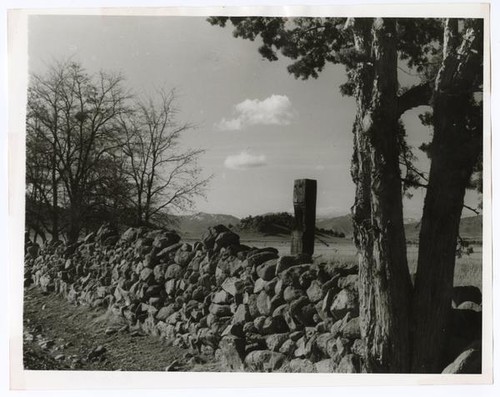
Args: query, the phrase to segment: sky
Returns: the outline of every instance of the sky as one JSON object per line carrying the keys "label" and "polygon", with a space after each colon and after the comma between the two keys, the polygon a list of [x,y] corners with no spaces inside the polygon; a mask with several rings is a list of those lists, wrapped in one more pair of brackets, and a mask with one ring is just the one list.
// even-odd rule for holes
{"label": "sky", "polygon": [[[285,70],[290,60],[282,57],[276,62],[265,61],[257,52],[259,43],[232,37],[231,27],[221,28],[210,25],[204,18],[195,17],[79,16],[29,16],[29,73],[43,74],[53,62],[70,59],[80,62],[89,73],[101,70],[123,73],[127,87],[139,95],[149,95],[157,88],[176,89],[179,121],[194,123],[196,127],[182,135],[182,145],[187,148],[197,148],[206,150],[199,160],[204,177],[212,177],[205,198],[198,198],[192,211],[233,215],[238,217],[283,211],[293,212],[292,198],[293,180],[303,178],[316,179],[318,183],[317,216],[340,216],[348,213],[354,201],[354,187],[349,172],[352,153],[352,126],[355,114],[354,99],[341,96],[338,86],[346,81],[344,66],[328,65],[317,79],[297,80]],[[406,113],[402,119],[407,127],[409,144],[415,147],[430,140],[430,130],[419,123],[418,114],[425,109],[419,108]],[[404,200],[404,214],[406,218],[420,219],[425,192],[415,191],[412,200]],[[429,164],[424,155],[416,150],[420,168],[427,171]],[[471,193],[465,201],[472,206],[477,206],[477,197]],[[400,70],[400,80],[409,84],[413,78]]]}

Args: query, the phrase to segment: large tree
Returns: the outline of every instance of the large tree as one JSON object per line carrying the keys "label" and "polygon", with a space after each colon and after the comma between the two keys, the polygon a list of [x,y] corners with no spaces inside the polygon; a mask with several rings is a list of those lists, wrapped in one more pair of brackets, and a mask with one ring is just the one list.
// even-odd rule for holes
{"label": "large tree", "polygon": [[54,64],[46,74],[32,76],[29,88],[27,120],[27,147],[28,191],[37,192],[43,197],[45,206],[52,214],[52,226],[49,231],[56,240],[61,230],[60,220],[63,207],[67,219],[66,232],[69,241],[76,241],[85,222],[92,211],[103,203],[102,195],[111,179],[103,172],[118,164],[114,162],[113,150],[119,146],[117,123],[117,116],[127,112],[127,103],[128,96],[123,86],[123,77],[102,72],[94,76],[87,73],[80,64],[72,62]]}
{"label": "large tree", "polygon": [[[435,372],[442,369],[441,356],[447,316],[451,306],[451,294],[458,228],[465,190],[479,156],[482,128],[480,122],[482,109],[473,93],[481,90],[482,21],[468,21],[428,19],[347,18],[280,18],[258,17],[239,18],[216,17],[208,19],[211,23],[224,27],[229,21],[234,27],[233,36],[253,40],[261,38],[260,55],[272,61],[278,59],[278,51],[295,61],[287,69],[297,78],[317,77],[327,63],[345,64],[348,80],[341,88],[343,94],[354,96],[356,103],[356,115],[353,128],[354,150],[351,171],[356,187],[355,203],[352,209],[355,243],[361,253],[359,258],[361,331],[365,346],[364,369],[370,372]],[[402,113],[421,105],[432,105],[434,134],[430,149],[432,162],[421,228],[419,260],[414,293],[407,264],[402,202],[403,185],[400,164],[407,165],[406,173],[412,184],[419,184],[419,173],[412,167],[400,120]],[[401,87],[397,71],[401,62],[422,75],[422,83],[411,87]]]}

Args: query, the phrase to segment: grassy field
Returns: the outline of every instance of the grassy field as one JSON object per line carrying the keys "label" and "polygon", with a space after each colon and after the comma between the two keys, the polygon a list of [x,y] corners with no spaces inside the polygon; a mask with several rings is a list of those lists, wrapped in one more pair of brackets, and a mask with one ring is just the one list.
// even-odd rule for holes
{"label": "grassy field", "polygon": [[[478,287],[482,290],[482,246],[477,244],[473,246],[473,253],[456,259],[456,263],[454,283],[457,286],[470,285]],[[330,237],[321,238],[324,242],[317,242],[315,246],[315,253],[314,258],[318,261],[345,261],[352,262],[357,261],[356,256],[356,250],[354,244],[350,239]],[[271,246],[279,250],[280,255],[285,255],[290,253],[290,236],[265,236],[248,234],[250,235],[241,235],[241,243],[260,248]],[[407,249],[408,262],[411,274],[416,272],[418,255],[418,245],[414,244],[408,244]]]}

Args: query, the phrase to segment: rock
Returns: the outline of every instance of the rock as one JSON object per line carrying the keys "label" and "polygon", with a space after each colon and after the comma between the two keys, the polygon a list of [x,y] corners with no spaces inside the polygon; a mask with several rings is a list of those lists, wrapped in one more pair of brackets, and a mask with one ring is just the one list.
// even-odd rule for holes
{"label": "rock", "polygon": [[310,286],[313,281],[317,279],[318,275],[317,268],[313,268],[315,269],[309,269],[301,274],[298,279],[299,285],[303,290],[307,290]]}
{"label": "rock", "polygon": [[304,296],[302,290],[295,288],[292,286],[288,286],[284,289],[283,296],[283,297],[286,302],[290,302],[298,299]]}
{"label": "rock", "polygon": [[209,308],[209,312],[218,317],[222,317],[231,316],[232,312],[230,306],[228,305],[211,304]]}
{"label": "rock", "polygon": [[315,280],[313,280],[307,290],[307,295],[309,299],[312,303],[315,303],[323,299],[324,294],[323,293],[322,285],[319,281]]}
{"label": "rock", "polygon": [[149,268],[145,268],[141,271],[140,276],[140,280],[146,282],[146,283],[150,281],[150,280],[154,280],[153,270]]}
{"label": "rock", "polygon": [[459,306],[463,302],[468,301],[473,302],[481,306],[482,300],[482,294],[480,289],[476,287],[472,286],[458,286],[453,288],[452,297],[452,301],[455,306]]}
{"label": "rock", "polygon": [[450,331],[451,335],[461,338],[463,338],[471,342],[475,340],[480,339],[482,334],[482,313],[471,310],[456,309],[452,309],[451,312]]}
{"label": "rock", "polygon": [[234,296],[243,292],[243,289],[244,285],[243,281],[235,277],[230,277],[225,279],[221,286],[223,290],[224,290],[231,295]]}
{"label": "rock", "polygon": [[359,358],[353,354],[348,354],[342,358],[338,366],[337,371],[339,373],[359,373]]}
{"label": "rock", "polygon": [[361,338],[361,334],[359,321],[359,317],[355,317],[350,320],[344,325],[340,331],[341,334],[345,337],[351,339],[357,339]]}
{"label": "rock", "polygon": [[457,308],[457,309],[462,310],[471,310],[477,312],[482,312],[482,307],[481,305],[471,301],[465,301],[459,304]]}
{"label": "rock", "polygon": [[263,251],[265,252],[260,252],[252,255],[248,257],[247,258],[248,265],[251,267],[255,267],[255,268],[259,266],[265,262],[278,257],[278,256],[275,252],[267,251]]}
{"label": "rock", "polygon": [[222,290],[221,291],[217,291],[213,296],[212,299],[212,303],[221,304],[228,304],[229,302],[229,295],[226,291]]}
{"label": "rock", "polygon": [[232,321],[233,324],[240,324],[247,323],[251,321],[252,317],[249,312],[248,305],[243,304],[239,304],[237,309],[233,316]]}
{"label": "rock", "polygon": [[351,347],[351,352],[360,357],[363,357],[365,354],[365,350],[363,341],[360,339],[355,339]]}
{"label": "rock", "polygon": [[202,237],[202,241],[206,249],[209,250],[213,249],[215,245],[216,240],[219,234],[226,232],[228,232],[233,233],[226,226],[222,225],[215,225],[217,226],[209,227],[208,231],[204,233]]}
{"label": "rock", "polygon": [[243,361],[245,357],[245,339],[232,336],[224,336],[219,343],[219,347],[221,351],[222,364],[225,369],[233,371],[243,371]]}
{"label": "rock", "polygon": [[221,248],[224,248],[233,245],[238,246],[240,242],[240,240],[239,236],[235,233],[231,231],[225,231],[218,234],[215,240],[214,246],[214,250],[219,252]]}
{"label": "rock", "polygon": [[334,319],[339,319],[343,317],[347,312],[357,313],[359,309],[357,296],[352,290],[346,289],[342,289],[336,296],[333,301],[330,307],[330,312]]}
{"label": "rock", "polygon": [[222,337],[229,336],[233,336],[241,338],[244,338],[243,328],[243,324],[239,323],[241,324],[231,324],[227,326],[224,330],[221,335]]}
{"label": "rock", "polygon": [[350,347],[350,343],[349,339],[341,337],[336,338],[336,348],[337,352],[340,356],[344,356],[350,353],[351,352]]}
{"label": "rock", "polygon": [[357,290],[358,288],[358,275],[356,274],[350,274],[343,277],[340,277],[337,282],[339,288],[342,289],[346,289]]}
{"label": "rock", "polygon": [[176,285],[176,280],[174,279],[169,279],[165,284],[165,289],[167,294],[171,296],[175,293]]}
{"label": "rock", "polygon": [[262,333],[266,335],[278,333],[282,333],[289,332],[289,328],[284,318],[280,316],[275,316],[277,317],[267,317],[264,322],[262,326]]}
{"label": "rock", "polygon": [[263,280],[262,278],[259,278],[255,281],[254,286],[253,293],[256,294],[257,294],[263,290],[268,283],[268,282]]}
{"label": "rock", "polygon": [[175,253],[174,259],[175,263],[182,267],[186,267],[191,261],[194,257],[195,253],[191,251],[187,251],[180,249]]}
{"label": "rock", "polygon": [[341,335],[342,330],[350,320],[353,317],[349,311],[342,319],[338,320],[332,325],[331,329],[331,333],[336,336],[337,336]]}
{"label": "rock", "polygon": [[156,254],[156,256],[159,261],[163,261],[168,263],[171,260],[173,260],[178,249],[182,247],[182,243],[176,243],[165,248]]}
{"label": "rock", "polygon": [[272,280],[275,276],[276,269],[277,259],[272,259],[265,262],[259,266],[257,268],[257,275],[262,279],[266,281],[268,281]]}
{"label": "rock", "polygon": [[[306,278],[309,279],[309,277],[315,278],[314,274],[317,273],[317,269],[318,269],[317,265],[311,264],[299,264],[301,265],[296,265],[289,268],[279,274],[278,276],[282,281],[284,285],[289,286],[293,286],[297,288],[302,288],[301,282],[300,278],[302,274],[311,270],[311,271]],[[302,280],[303,284],[306,280]],[[309,286],[308,284],[306,288]]]}
{"label": "rock", "polygon": [[99,359],[105,354],[107,350],[104,346],[100,345],[95,348],[88,354],[87,359],[90,361],[98,360]]}
{"label": "rock", "polygon": [[276,267],[275,271],[276,275],[286,270],[291,267],[299,264],[296,256],[282,256],[277,259]]}
{"label": "rock", "polygon": [[175,308],[173,304],[168,304],[170,305],[161,308],[156,314],[156,319],[160,321],[164,321],[171,315],[175,312]]}
{"label": "rock", "polygon": [[334,360],[330,359],[325,359],[320,361],[319,361],[314,364],[315,370],[315,372],[320,373],[335,373],[337,369],[337,366]]}
{"label": "rock", "polygon": [[283,354],[275,352],[268,350],[256,350],[249,353],[245,358],[244,362],[247,368],[252,371],[275,371],[279,369],[283,364],[285,360],[285,356]]}
{"label": "rock", "polygon": [[180,265],[176,264],[172,264],[167,267],[164,278],[165,277],[166,280],[175,279],[180,279],[183,273],[183,269]]}
{"label": "rock", "polygon": [[300,322],[302,324],[305,326],[314,326],[317,322],[315,316],[317,313],[313,304],[309,303],[308,304],[301,306],[299,310],[294,311],[292,310],[295,316]]}
{"label": "rock", "polygon": [[329,357],[331,358],[335,356],[337,346],[336,345],[336,338],[333,334],[329,333],[323,333],[318,335],[316,339],[316,346],[325,357]]}
{"label": "rock", "polygon": [[481,348],[470,348],[462,353],[450,364],[441,372],[444,374],[480,374],[482,371],[482,363]]}
{"label": "rock", "polygon": [[297,346],[296,342],[290,339],[285,340],[279,349],[279,352],[284,354],[288,357],[292,356],[294,352],[297,348]]}
{"label": "rock", "polygon": [[122,240],[127,242],[128,243],[133,243],[139,236],[139,229],[132,227],[131,227],[124,232],[121,237]]}
{"label": "rock", "polygon": [[153,273],[155,281],[158,283],[163,283],[165,282],[165,278],[166,266],[164,265],[156,265],[153,269]]}
{"label": "rock", "polygon": [[315,372],[315,367],[313,363],[309,360],[305,359],[296,358],[291,360],[288,364],[288,366],[291,372],[296,373],[311,373]]}
{"label": "rock", "polygon": [[302,337],[296,341],[297,348],[294,353],[294,356],[300,358],[304,357],[308,357],[311,353],[313,347],[313,343],[315,343],[316,339],[312,340],[307,340],[304,335],[303,337]]}
{"label": "rock", "polygon": [[266,316],[270,314],[271,312],[271,299],[265,291],[263,289],[258,295],[256,301],[257,308],[259,313],[262,315]]}
{"label": "rock", "polygon": [[278,352],[280,348],[287,339],[288,341],[289,334],[287,333],[277,333],[279,334],[275,334],[267,336],[265,340],[266,340],[266,344],[269,350],[273,351]]}

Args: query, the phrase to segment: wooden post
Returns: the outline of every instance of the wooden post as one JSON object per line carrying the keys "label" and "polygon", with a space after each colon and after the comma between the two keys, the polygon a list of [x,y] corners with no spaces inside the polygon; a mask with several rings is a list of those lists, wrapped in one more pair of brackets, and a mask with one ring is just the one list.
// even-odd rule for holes
{"label": "wooden post", "polygon": [[293,198],[295,217],[295,227],[292,232],[291,251],[291,255],[306,254],[312,256],[314,252],[315,230],[316,207],[317,185],[316,180],[306,179],[294,180],[294,191]]}

